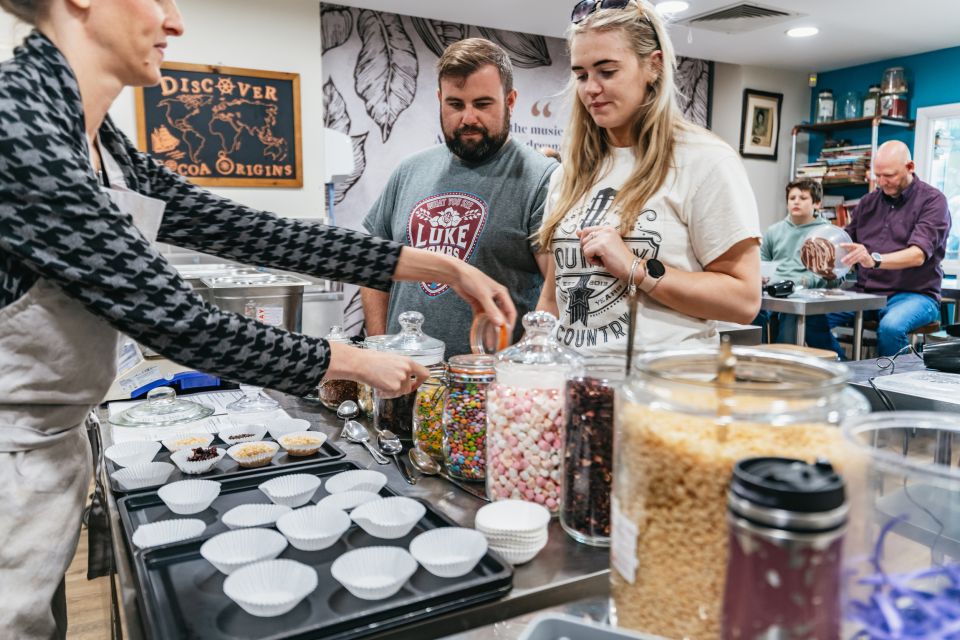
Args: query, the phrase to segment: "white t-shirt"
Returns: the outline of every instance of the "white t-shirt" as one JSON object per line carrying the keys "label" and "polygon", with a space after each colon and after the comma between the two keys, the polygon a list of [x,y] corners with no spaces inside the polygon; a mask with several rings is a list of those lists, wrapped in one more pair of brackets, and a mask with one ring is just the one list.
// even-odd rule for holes
{"label": "white t-shirt", "polygon": [[[696,273],[746,238],[760,238],[758,213],[754,195],[741,160],[726,143],[704,130],[681,134],[675,148],[675,165],[660,188],[648,202],[625,241],[632,252],[641,258],[657,258],[667,266]],[[633,169],[635,159],[631,148],[613,148],[608,170],[580,204],[572,209],[557,227],[551,245],[556,267],[556,300],[561,318],[555,334],[560,343],[586,356],[625,357],[629,320],[626,282],[615,278],[602,268],[587,263],[575,231],[588,226],[619,226],[619,211],[610,211],[610,204]],[[714,322],[686,316],[663,305],[641,292],[638,301],[635,353],[658,349],[715,345],[719,337]],[[544,218],[548,218],[558,199],[562,169],[552,175]]]}

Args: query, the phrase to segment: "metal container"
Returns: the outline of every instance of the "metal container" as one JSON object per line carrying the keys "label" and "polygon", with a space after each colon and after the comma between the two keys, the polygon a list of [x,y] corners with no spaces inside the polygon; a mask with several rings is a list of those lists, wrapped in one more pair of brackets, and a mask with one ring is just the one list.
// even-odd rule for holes
{"label": "metal container", "polygon": [[189,284],[199,296],[209,303],[213,303],[213,298],[209,287],[202,281],[205,279],[229,276],[248,275],[264,273],[253,267],[227,263],[209,263],[205,264],[174,264],[181,278]]}
{"label": "metal container", "polygon": [[257,320],[268,325],[280,327],[297,332],[301,331],[302,317],[303,287],[309,284],[306,280],[286,275],[278,275],[259,272],[251,274],[229,275],[201,279],[202,283],[211,290],[212,303],[225,310],[231,311]]}

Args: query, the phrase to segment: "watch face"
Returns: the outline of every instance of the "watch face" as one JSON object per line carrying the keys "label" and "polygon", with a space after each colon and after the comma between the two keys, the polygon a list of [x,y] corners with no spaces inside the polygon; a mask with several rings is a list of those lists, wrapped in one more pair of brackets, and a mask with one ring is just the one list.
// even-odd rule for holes
{"label": "watch face", "polygon": [[648,275],[654,278],[661,278],[665,273],[665,267],[658,259],[649,259],[646,264],[647,271]]}

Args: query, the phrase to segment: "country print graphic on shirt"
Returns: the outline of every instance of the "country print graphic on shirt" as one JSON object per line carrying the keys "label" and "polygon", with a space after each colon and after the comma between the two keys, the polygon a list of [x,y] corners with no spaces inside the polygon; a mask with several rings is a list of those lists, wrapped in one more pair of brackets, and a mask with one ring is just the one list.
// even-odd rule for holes
{"label": "country print graphic on shirt", "polygon": [[[488,216],[488,204],[473,194],[462,192],[448,192],[431,196],[417,203],[411,213],[408,223],[408,242],[410,246],[452,256],[467,262],[474,252]],[[420,282],[420,288],[426,295],[433,297],[439,296],[448,290],[448,285],[436,282]]]}
{"label": "country print graphic on shirt", "polygon": [[[597,192],[586,208],[576,206],[564,218],[555,234],[553,244],[554,258],[556,262],[557,304],[562,317],[555,334],[562,344],[579,348],[616,341],[626,336],[629,325],[625,302],[627,285],[599,266],[587,263],[576,234],[577,230],[593,226],[618,226],[620,221],[618,213],[610,209],[618,192],[611,187]],[[652,209],[646,209],[641,213],[629,234],[623,238],[630,251],[637,256],[645,259],[658,257],[662,240],[658,213]]]}

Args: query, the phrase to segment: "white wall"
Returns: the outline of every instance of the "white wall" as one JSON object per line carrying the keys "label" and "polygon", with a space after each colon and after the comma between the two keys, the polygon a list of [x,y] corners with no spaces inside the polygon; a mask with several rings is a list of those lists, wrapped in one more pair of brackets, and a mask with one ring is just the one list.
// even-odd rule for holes
{"label": "white wall", "polygon": [[[712,130],[735,149],[739,149],[741,127],[743,92],[746,88],[783,94],[778,153],[777,161],[743,158],[744,164],[756,197],[762,231],[786,215],[784,188],[789,180],[791,141],[791,131],[794,125],[809,118],[810,90],[807,85],[807,75],[803,73],[760,67],[716,63],[712,110]],[[806,143],[804,135],[798,139],[800,157],[806,157]]]}
{"label": "white wall", "polygon": [[[211,64],[300,74],[302,141],[304,188],[210,188],[215,192],[248,205],[290,217],[315,218],[323,215],[322,82],[319,3],[299,0],[180,0],[178,4],[186,26],[184,37],[170,39],[166,60],[200,64]],[[130,138],[136,141],[136,130],[133,91],[128,89],[122,93],[110,111],[112,117]],[[12,17],[0,10],[0,60],[8,58],[24,32],[23,24],[16,28]]]}

